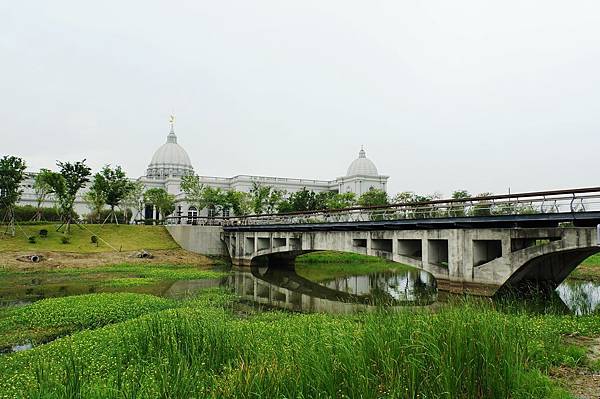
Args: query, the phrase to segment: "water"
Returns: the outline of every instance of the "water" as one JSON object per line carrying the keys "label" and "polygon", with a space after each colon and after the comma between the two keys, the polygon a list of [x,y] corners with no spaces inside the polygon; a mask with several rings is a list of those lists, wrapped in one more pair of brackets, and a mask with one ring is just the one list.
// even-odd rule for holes
{"label": "water", "polygon": [[232,290],[243,300],[257,304],[280,308],[292,311],[338,313],[349,313],[359,310],[368,310],[378,306],[392,306],[425,305],[433,303],[437,296],[435,280],[418,271],[388,272],[379,272],[356,276],[344,276],[321,281],[312,281],[299,275],[295,271],[276,268],[258,268],[251,270],[233,270],[228,283]]}
{"label": "water", "polygon": [[594,282],[574,280],[566,280],[557,288],[556,292],[569,309],[572,312],[577,315],[582,315],[589,314],[600,311],[600,283]]}
{"label": "water", "polygon": [[[18,285],[0,288],[0,306],[22,306],[44,298],[70,296],[98,292],[115,292],[120,291],[145,293],[174,298],[183,298],[210,287],[228,287],[238,294],[243,300],[265,305],[303,312],[319,311],[328,312],[346,312],[375,305],[397,306],[430,304],[438,299],[435,280],[426,272],[415,270],[386,271],[357,275],[352,275],[350,266],[347,275],[325,278],[303,277],[294,271],[277,268],[265,268],[233,270],[229,277],[218,279],[196,280],[184,280],[173,282],[163,281],[152,285],[137,287],[107,288],[99,282],[83,283],[79,280],[69,281],[68,276],[58,283],[43,276]],[[555,291],[568,309],[578,316],[600,311],[600,284],[586,281],[567,280]]]}

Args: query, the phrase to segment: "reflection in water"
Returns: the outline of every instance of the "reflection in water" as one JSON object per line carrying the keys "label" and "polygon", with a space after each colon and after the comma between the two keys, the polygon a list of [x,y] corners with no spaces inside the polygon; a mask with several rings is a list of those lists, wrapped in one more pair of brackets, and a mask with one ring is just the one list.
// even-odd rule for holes
{"label": "reflection in water", "polygon": [[368,310],[378,306],[425,305],[435,301],[436,293],[434,280],[428,275],[417,271],[403,272],[387,272],[338,278],[319,283],[314,282],[300,276],[291,270],[261,267],[248,270],[234,270],[230,278],[230,286],[241,299],[264,305],[272,306],[294,311],[337,313],[349,313],[359,310]]}
{"label": "reflection in water", "polygon": [[575,280],[566,280],[556,290],[561,299],[568,307],[571,311],[577,315],[591,314],[600,308],[600,284],[592,282]]}

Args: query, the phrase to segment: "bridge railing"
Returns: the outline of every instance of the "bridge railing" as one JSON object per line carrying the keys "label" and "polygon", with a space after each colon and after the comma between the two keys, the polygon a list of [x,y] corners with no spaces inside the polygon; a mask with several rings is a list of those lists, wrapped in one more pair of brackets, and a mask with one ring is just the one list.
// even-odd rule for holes
{"label": "bridge railing", "polygon": [[285,213],[276,213],[229,217],[219,217],[181,216],[168,218],[168,224],[233,225],[296,224],[343,222],[379,221],[390,220],[473,217],[503,215],[523,215],[569,213],[600,211],[600,187],[550,191],[451,199],[444,199],[420,202],[407,202],[381,206],[348,208]]}

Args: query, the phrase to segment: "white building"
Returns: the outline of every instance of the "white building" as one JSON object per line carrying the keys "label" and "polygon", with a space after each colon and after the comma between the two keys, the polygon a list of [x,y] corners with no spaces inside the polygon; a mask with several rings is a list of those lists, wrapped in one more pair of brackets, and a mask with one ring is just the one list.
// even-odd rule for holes
{"label": "white building", "polygon": [[[386,191],[388,176],[380,175],[374,163],[366,156],[366,152],[361,148],[358,156],[349,166],[345,176],[330,180],[322,180],[244,175],[238,175],[230,178],[207,176],[199,176],[201,183],[207,186],[218,188],[225,190],[233,189],[238,191],[249,192],[255,182],[291,193],[304,189],[319,192],[327,191],[336,192],[352,192],[359,196],[371,189],[380,189]],[[145,175],[137,179],[143,183],[146,189],[155,188],[163,188],[168,192],[176,196],[177,204],[176,215],[197,215],[198,211],[193,206],[189,206],[186,202],[180,186],[181,177],[195,174],[190,158],[185,150],[179,143],[172,123],[171,129],[164,144],[159,147],[153,155]],[[24,192],[20,202],[21,205],[36,205],[36,200],[33,188],[33,178],[29,178],[24,183]],[[90,212],[83,199],[84,189],[78,196],[75,205],[75,211],[80,215],[84,215]],[[144,217],[150,219],[159,217],[151,206],[146,206]],[[48,201],[43,206],[53,206],[54,202]]]}

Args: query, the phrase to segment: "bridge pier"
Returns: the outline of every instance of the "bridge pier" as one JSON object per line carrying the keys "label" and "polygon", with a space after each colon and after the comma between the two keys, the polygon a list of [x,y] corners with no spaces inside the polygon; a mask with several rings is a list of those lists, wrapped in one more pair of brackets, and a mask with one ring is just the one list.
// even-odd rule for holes
{"label": "bridge pier", "polygon": [[226,227],[223,238],[234,265],[244,267],[258,264],[289,268],[294,267],[294,259],[304,253],[327,250],[356,253],[373,256],[408,265],[428,272],[436,278],[439,289],[453,292],[486,295],[493,295],[503,286],[519,286],[525,283],[536,283],[556,288],[582,260],[593,253],[600,252],[595,229],[587,227],[559,228],[470,228],[406,230],[340,231],[319,230],[318,226],[311,227],[310,231],[252,231],[252,225],[242,228]]}

